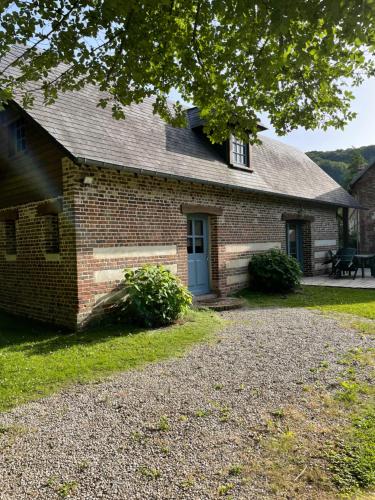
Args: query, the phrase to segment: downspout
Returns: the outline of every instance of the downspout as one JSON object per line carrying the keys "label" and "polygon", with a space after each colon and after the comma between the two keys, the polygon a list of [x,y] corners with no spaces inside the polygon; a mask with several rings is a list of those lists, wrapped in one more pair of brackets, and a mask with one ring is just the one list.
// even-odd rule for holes
{"label": "downspout", "polygon": [[343,207],[343,246],[344,248],[348,247],[349,243],[349,211],[348,207]]}

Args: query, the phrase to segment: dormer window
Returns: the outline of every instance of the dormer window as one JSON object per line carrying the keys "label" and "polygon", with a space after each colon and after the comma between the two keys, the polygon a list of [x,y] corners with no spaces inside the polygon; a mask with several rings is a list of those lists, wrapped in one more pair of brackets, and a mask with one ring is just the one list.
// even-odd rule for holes
{"label": "dormer window", "polygon": [[248,169],[250,168],[250,158],[249,145],[236,137],[232,136],[230,141],[230,145],[229,150],[230,155],[229,161],[231,166]]}
{"label": "dormer window", "polygon": [[8,125],[8,148],[10,157],[15,155],[19,153],[22,153],[26,151],[26,131],[25,124],[23,119],[18,119]]}

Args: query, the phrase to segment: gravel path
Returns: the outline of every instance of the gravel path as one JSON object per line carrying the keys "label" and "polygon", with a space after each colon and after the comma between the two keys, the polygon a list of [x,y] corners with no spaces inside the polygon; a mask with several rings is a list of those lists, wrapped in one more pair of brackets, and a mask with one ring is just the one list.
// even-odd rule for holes
{"label": "gravel path", "polygon": [[[78,386],[0,416],[0,430],[10,425],[8,432],[0,433],[0,499],[52,499],[67,496],[82,499],[200,499],[217,498],[219,486],[226,483],[228,467],[239,462],[244,449],[251,450],[256,432],[269,417],[269,412],[290,403],[298,405],[303,393],[302,386],[318,380],[332,385],[343,367],[334,362],[353,346],[367,347],[372,339],[342,328],[333,320],[303,309],[273,309],[245,310],[222,313],[230,324],[220,335],[218,343],[195,347],[186,357],[149,366],[140,371],[128,372],[101,383]],[[239,478],[233,477],[232,498],[268,498],[261,486],[253,483],[244,490]],[[323,361],[328,361],[329,369],[322,371],[312,371]]]}

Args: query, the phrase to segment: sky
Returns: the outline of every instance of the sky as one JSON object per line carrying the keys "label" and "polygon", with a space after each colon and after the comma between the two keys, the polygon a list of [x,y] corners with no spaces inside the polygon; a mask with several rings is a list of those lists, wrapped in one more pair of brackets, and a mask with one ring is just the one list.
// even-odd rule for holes
{"label": "sky", "polygon": [[[344,130],[336,130],[332,128],[325,131],[321,130],[309,131],[302,128],[296,130],[285,136],[279,137],[274,133],[272,129],[266,131],[261,134],[277,139],[296,147],[304,151],[319,150],[325,151],[339,149],[344,149],[375,144],[375,130],[374,126],[375,108],[375,78],[367,80],[361,87],[353,89],[353,92],[356,97],[352,104],[352,110],[357,112],[357,118],[347,124]],[[267,120],[261,120],[267,125]]]}
{"label": "sky", "polygon": [[[352,89],[356,99],[352,102],[352,110],[357,112],[357,118],[347,124],[344,130],[336,130],[331,128],[326,131],[321,130],[309,131],[302,128],[296,130],[284,136],[279,137],[274,132],[270,126],[268,130],[261,133],[260,137],[264,135],[271,137],[291,145],[303,151],[320,150],[326,151],[338,149],[344,149],[375,144],[375,77],[364,82],[361,87]],[[171,95],[171,99],[178,99],[178,93],[174,91]],[[262,123],[269,127],[268,120],[262,117]]]}

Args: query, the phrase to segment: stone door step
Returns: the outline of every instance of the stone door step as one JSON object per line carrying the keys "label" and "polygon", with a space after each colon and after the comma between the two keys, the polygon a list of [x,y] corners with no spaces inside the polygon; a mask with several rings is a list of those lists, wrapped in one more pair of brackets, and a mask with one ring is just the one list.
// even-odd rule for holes
{"label": "stone door step", "polygon": [[245,302],[243,299],[235,297],[213,297],[202,296],[194,298],[194,304],[198,307],[211,309],[217,311],[224,311],[238,309],[244,306]]}

